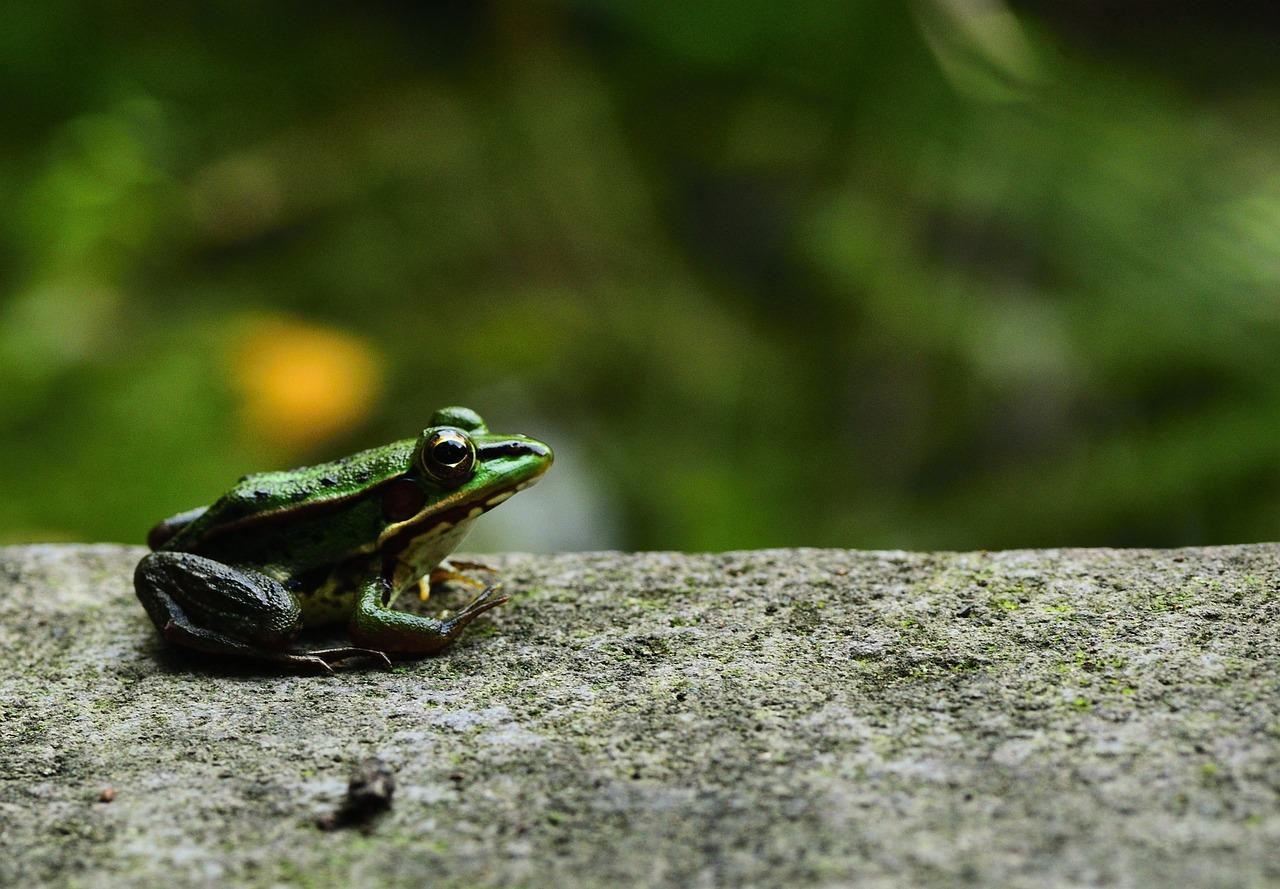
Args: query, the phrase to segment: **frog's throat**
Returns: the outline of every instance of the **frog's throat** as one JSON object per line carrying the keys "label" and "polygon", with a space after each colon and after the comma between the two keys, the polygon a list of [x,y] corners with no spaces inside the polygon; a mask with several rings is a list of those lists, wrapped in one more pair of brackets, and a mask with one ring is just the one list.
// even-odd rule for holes
{"label": "frog's throat", "polygon": [[417,584],[420,578],[427,576],[451,554],[456,550],[466,536],[474,522],[469,519],[465,519],[450,528],[439,532],[430,532],[413,537],[406,546],[393,557],[384,558],[381,568],[383,577],[389,581],[394,596]]}

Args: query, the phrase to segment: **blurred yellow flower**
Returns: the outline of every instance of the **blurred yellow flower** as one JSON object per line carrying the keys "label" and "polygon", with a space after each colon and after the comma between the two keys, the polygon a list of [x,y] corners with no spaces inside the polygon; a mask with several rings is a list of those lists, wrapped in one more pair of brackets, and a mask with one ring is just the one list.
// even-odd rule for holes
{"label": "blurred yellow flower", "polygon": [[348,332],[287,317],[272,316],[250,320],[232,347],[233,378],[244,398],[243,415],[248,430],[255,438],[297,452],[349,429],[367,416],[381,388],[383,372],[382,359],[371,342]]}

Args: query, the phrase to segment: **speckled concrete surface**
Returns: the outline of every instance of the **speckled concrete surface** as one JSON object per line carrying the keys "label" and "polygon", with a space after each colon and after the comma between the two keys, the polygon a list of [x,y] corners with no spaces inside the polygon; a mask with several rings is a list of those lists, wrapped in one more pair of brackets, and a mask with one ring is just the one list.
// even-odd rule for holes
{"label": "speckled concrete surface", "polygon": [[[272,673],[165,653],[128,586],[140,549],[41,545],[0,550],[0,885],[789,886],[1247,887],[1280,885],[1280,545],[1158,552],[1089,550],[963,554],[920,554],[803,550],[702,555],[602,554],[498,558],[515,601],[490,615],[443,657],[330,677]],[[394,807],[366,828],[322,832],[315,822],[340,804],[352,766],[375,754],[396,770]]]}

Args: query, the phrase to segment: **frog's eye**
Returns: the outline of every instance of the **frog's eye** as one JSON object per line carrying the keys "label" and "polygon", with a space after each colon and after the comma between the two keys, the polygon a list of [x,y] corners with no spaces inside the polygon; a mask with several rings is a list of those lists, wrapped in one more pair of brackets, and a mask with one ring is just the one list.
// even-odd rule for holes
{"label": "frog's eye", "polygon": [[446,428],[437,431],[426,439],[419,454],[419,461],[422,469],[429,477],[442,484],[457,484],[469,477],[474,472],[476,453],[475,444],[466,433],[456,428]]}

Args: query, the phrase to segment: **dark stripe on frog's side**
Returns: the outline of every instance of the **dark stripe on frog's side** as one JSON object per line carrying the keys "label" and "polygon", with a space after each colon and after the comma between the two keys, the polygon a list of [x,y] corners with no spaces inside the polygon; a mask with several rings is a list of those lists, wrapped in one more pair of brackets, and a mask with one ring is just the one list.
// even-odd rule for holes
{"label": "dark stripe on frog's side", "polygon": [[364,490],[355,492],[342,497],[326,500],[314,500],[304,505],[286,505],[273,510],[248,515],[242,518],[223,522],[206,530],[193,540],[188,542],[188,546],[199,546],[224,535],[247,529],[267,528],[276,524],[298,521],[338,512],[351,503],[366,497],[380,498],[382,490],[393,482],[405,476],[407,472],[379,482]]}
{"label": "dark stripe on frog's side", "polygon": [[322,579],[330,568],[347,563],[366,563],[371,552],[363,547],[376,536],[385,523],[378,498],[360,498],[319,511],[311,510],[304,516],[294,515],[292,520],[271,525],[260,523],[240,526],[207,538],[191,546],[196,553],[215,560],[251,567],[274,578],[292,590],[310,587],[316,578]]}
{"label": "dark stripe on frog's side", "polygon": [[[303,520],[336,511],[357,497],[366,496],[380,499],[386,487],[409,474],[407,470],[385,477],[374,484],[344,496],[321,500],[315,499],[305,505],[284,504],[275,509],[251,514],[241,518],[221,522],[192,540],[189,545],[201,545],[216,537],[248,528],[269,528],[272,524],[287,520]],[[480,444],[477,448],[477,457],[481,461],[507,456],[518,456],[541,452],[524,442],[512,440]],[[479,496],[473,500],[452,509],[437,521],[448,521],[454,524],[462,519],[448,518],[452,513],[461,512],[463,516],[473,508],[504,492],[496,490]],[[420,532],[420,522],[409,520],[403,532],[410,538]],[[234,496],[241,487],[253,487],[247,483],[262,476],[250,476],[229,496]],[[318,470],[334,464],[323,464],[312,469]],[[404,545],[392,546],[393,553]]]}

